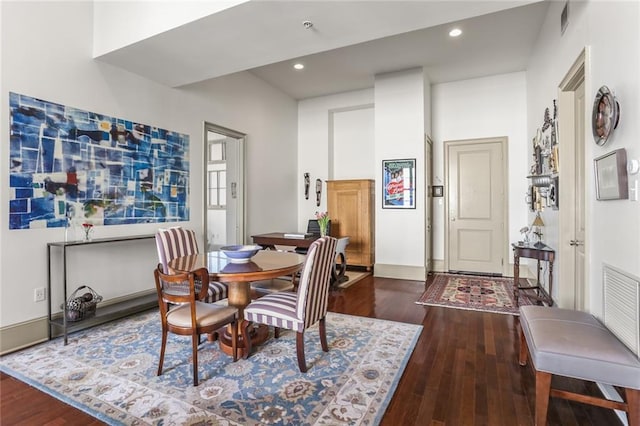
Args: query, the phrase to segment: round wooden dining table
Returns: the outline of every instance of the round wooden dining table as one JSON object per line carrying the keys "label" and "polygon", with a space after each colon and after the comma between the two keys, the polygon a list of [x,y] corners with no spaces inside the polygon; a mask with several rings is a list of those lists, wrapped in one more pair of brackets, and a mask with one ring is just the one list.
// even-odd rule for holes
{"label": "round wooden dining table", "polygon": [[[219,251],[213,251],[206,254],[199,254],[180,257],[167,262],[169,269],[178,272],[190,272],[205,267],[208,272],[211,280],[227,283],[228,287],[228,304],[239,309],[239,317],[243,319],[243,310],[251,301],[251,282],[264,280],[291,275],[293,279],[304,263],[306,256],[291,252],[283,252],[267,250],[261,250],[246,263],[236,263]],[[268,328],[263,325],[252,329],[251,338],[252,345],[262,344],[268,337]],[[231,332],[228,327],[224,332],[219,334],[220,347],[227,355],[232,355]],[[243,356],[245,346],[243,342],[245,337],[240,331],[238,349],[239,356]],[[240,330],[245,328],[240,323]]]}

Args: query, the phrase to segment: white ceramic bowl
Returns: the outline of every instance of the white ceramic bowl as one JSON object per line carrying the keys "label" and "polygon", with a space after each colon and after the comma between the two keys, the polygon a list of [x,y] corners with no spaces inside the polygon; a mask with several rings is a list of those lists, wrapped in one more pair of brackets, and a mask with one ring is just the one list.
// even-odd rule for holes
{"label": "white ceramic bowl", "polygon": [[230,246],[225,246],[220,248],[220,251],[224,253],[230,260],[231,262],[238,263],[243,263],[247,262],[260,251],[262,247],[258,245],[232,245]]}

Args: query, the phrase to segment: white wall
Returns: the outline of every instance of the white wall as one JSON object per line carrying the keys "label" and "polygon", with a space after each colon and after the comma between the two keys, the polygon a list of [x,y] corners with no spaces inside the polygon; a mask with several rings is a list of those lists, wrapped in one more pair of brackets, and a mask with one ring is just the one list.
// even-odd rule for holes
{"label": "white wall", "polygon": [[[295,191],[297,114],[296,102],[248,73],[241,73],[206,84],[196,85],[179,90],[166,87],[92,59],[93,2],[4,2],[0,3],[1,31],[1,61],[0,134],[9,135],[8,92],[15,92],[70,106],[189,134],[191,166],[190,221],[181,224],[202,233],[204,216],[203,197],[203,125],[206,121],[247,133],[246,158],[247,180],[247,234],[270,230],[272,225],[283,229],[295,226],[297,215]],[[0,177],[2,184],[0,199],[0,323],[2,328],[47,316],[47,302],[33,302],[34,288],[47,286],[46,242],[63,241],[64,229],[8,230],[8,142],[0,146]],[[90,256],[80,255],[71,261],[71,269],[77,277],[68,287],[85,280],[108,299],[123,292],[153,288],[152,269],[157,261],[154,244],[150,242],[142,248],[138,245],[122,245],[118,258],[108,246],[93,246]],[[95,229],[95,238],[153,233],[160,225],[147,225],[107,226]],[[126,267],[122,267],[122,255],[127,259]]]}
{"label": "white wall", "polygon": [[196,110],[202,110],[198,114],[206,113],[209,122],[239,131],[247,134],[245,141],[245,186],[247,193],[246,206],[246,242],[250,242],[250,235],[286,229],[296,229],[297,203],[296,189],[299,182],[296,172],[296,166],[298,155],[297,136],[298,132],[297,102],[247,72],[242,72],[187,86],[183,89],[198,99],[194,106]]}
{"label": "white wall", "polygon": [[93,55],[96,57],[161,33],[242,3],[249,0],[203,1],[167,1],[157,2],[129,0],[125,2],[109,1],[94,1],[93,29]]}
{"label": "white wall", "polygon": [[[593,159],[618,148],[626,148],[628,158],[640,158],[640,33],[640,3],[621,1],[593,1],[588,2],[570,2],[568,27],[564,35],[560,34],[559,18],[564,2],[551,2],[539,39],[529,62],[527,88],[528,134],[532,136],[539,124],[545,107],[551,106],[551,100],[558,98],[558,86],[585,46],[589,48],[590,61],[587,65],[585,86],[586,100],[585,122],[587,127],[585,134],[586,157],[585,161],[586,179],[587,234],[586,247],[588,271],[587,278],[590,294],[590,311],[599,316],[602,311],[602,266],[606,263],[636,276],[640,277],[640,202],[626,200],[596,201],[593,168]],[[604,148],[594,144],[591,134],[591,110],[594,96],[601,85],[606,85],[613,90],[621,106],[620,124]],[[556,247],[567,242],[558,241],[558,212],[547,209],[543,215],[547,235]],[[640,175],[631,175],[630,181],[639,180]],[[562,133],[560,132],[559,149],[562,150]],[[559,203],[562,209],[562,192]],[[562,121],[562,111],[558,112]]]}
{"label": "white wall", "polygon": [[[375,274],[387,276],[387,265],[414,267],[417,272],[424,267],[425,228],[424,217],[425,212],[424,163],[424,142],[426,129],[425,116],[425,109],[430,100],[425,99],[425,79],[422,67],[409,70],[375,76],[375,139],[376,161],[376,200],[375,204],[376,216],[376,267]],[[416,159],[416,209],[382,209],[381,196],[382,161],[392,159]]]}
{"label": "white wall", "polygon": [[329,177],[336,180],[359,179],[374,179],[375,166],[374,145],[374,106],[367,106],[362,108],[330,111],[330,143],[333,148],[329,163]]}
{"label": "white wall", "polygon": [[[338,159],[336,163],[329,165],[332,160],[330,143],[333,138],[334,148],[338,152],[344,148],[335,146],[343,141],[347,133],[361,126],[365,127],[362,131],[372,135],[372,129],[365,129],[368,122],[366,117],[373,104],[373,89],[361,90],[303,100],[298,103],[298,172],[294,179],[297,183],[298,215],[297,230],[305,230],[309,219],[315,217],[315,211],[326,211],[326,180],[335,178],[329,174],[332,167],[337,176],[342,175],[344,166],[344,159]],[[331,117],[335,118],[348,111],[360,111],[364,114],[349,115],[358,119],[352,123],[344,122],[345,115],[337,118],[339,122],[337,134],[333,130],[331,124]],[[321,202],[320,207],[316,206],[315,185],[315,179],[321,179],[323,183]],[[310,173],[311,184],[309,200],[304,199],[304,173]],[[360,160],[356,160],[358,169],[364,173],[367,167]],[[359,140],[362,145],[367,142],[366,137]],[[360,176],[360,178],[373,178],[373,176]],[[371,154],[366,152],[367,158]]]}
{"label": "white wall", "polygon": [[[509,190],[508,197],[509,241],[516,241],[520,238],[519,229],[528,223],[525,197],[528,186],[526,176],[528,172],[527,154],[528,138],[526,131],[526,73],[521,72],[434,85],[432,85],[432,102],[434,161],[433,185],[443,185],[445,181],[443,142],[451,140],[505,136],[508,140],[508,168]],[[444,198],[434,198],[433,220],[434,260],[444,260],[444,237],[445,225]]]}

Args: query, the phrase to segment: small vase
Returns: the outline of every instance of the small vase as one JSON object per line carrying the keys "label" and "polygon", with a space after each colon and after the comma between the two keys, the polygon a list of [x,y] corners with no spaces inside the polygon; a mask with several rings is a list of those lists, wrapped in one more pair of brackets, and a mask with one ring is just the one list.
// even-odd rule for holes
{"label": "small vase", "polygon": [[327,226],[325,225],[320,225],[320,236],[322,237],[327,236]]}
{"label": "small vase", "polygon": [[91,228],[86,228],[86,226],[83,230],[84,234],[83,242],[88,242],[92,241],[92,233],[93,229]]}

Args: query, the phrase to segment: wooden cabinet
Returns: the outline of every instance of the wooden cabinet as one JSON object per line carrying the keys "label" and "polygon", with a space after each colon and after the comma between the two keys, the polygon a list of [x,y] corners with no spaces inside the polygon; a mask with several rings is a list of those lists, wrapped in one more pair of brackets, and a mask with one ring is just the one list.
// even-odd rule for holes
{"label": "wooden cabinet", "polygon": [[346,250],[347,265],[363,266],[370,270],[375,263],[374,249],[375,245],[374,236],[375,227],[374,216],[374,180],[336,180],[327,182],[327,207],[331,220],[331,235],[337,237],[349,236],[350,240]]}

